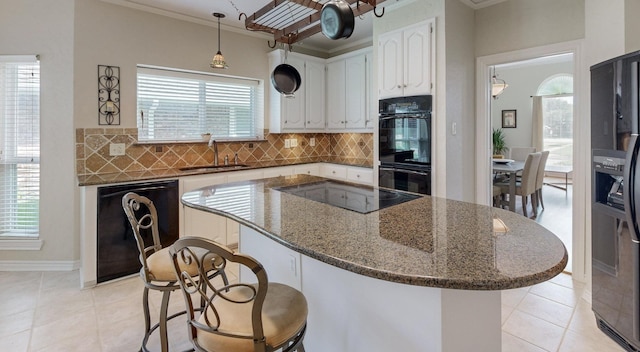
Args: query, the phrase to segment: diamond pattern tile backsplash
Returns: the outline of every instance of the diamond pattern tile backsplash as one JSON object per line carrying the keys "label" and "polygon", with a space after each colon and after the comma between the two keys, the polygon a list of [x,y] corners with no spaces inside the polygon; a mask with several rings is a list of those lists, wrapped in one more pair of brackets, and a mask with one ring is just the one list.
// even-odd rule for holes
{"label": "diamond pattern tile backsplash", "polygon": [[[84,175],[142,171],[212,164],[214,157],[213,149],[206,142],[171,144],[137,144],[137,128],[77,128],[76,133],[76,171],[78,175]],[[222,163],[226,154],[233,163],[234,154],[238,154],[239,162],[244,163],[275,160],[295,160],[300,158],[337,156],[373,160],[373,133],[353,133],[331,134],[316,133],[304,134],[273,134],[265,133],[265,141],[243,142],[218,142],[219,163]],[[125,156],[110,156],[110,143],[125,143]],[[286,139],[297,139],[298,147],[284,149]],[[310,138],[315,138],[315,146],[310,146]]]}

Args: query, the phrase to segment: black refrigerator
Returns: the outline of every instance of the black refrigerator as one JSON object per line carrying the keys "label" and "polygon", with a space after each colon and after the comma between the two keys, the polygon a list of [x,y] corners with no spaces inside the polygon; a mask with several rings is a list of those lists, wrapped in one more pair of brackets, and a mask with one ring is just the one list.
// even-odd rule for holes
{"label": "black refrigerator", "polygon": [[591,66],[591,137],[592,159],[592,306],[598,327],[627,351],[640,351],[640,208],[640,142],[638,138],[639,114],[639,74],[640,52],[634,52]]}

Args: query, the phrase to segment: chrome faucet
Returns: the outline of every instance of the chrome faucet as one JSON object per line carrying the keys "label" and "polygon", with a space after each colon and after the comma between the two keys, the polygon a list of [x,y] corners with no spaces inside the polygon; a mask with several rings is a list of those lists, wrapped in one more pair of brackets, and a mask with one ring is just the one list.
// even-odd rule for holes
{"label": "chrome faucet", "polygon": [[213,136],[213,134],[210,139],[208,144],[210,148],[213,144],[214,154],[214,159],[213,164],[214,166],[218,166],[219,162],[218,161],[218,153],[217,144]]}

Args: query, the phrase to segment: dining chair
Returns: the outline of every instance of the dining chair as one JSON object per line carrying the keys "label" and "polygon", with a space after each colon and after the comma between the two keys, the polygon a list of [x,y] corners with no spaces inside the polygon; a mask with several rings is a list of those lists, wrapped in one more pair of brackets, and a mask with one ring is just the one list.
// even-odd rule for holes
{"label": "dining chair", "polygon": [[[265,269],[260,263],[250,256],[232,251],[230,248],[205,238],[193,237],[183,237],[175,242],[168,251],[173,262],[176,278],[182,290],[187,311],[188,334],[195,351],[258,352],[270,352],[275,350],[304,352],[303,340],[306,329],[308,309],[306,299],[301,292],[289,286],[279,283],[269,282]],[[221,270],[234,263],[249,269],[253,274],[243,270],[242,282],[230,284],[210,279],[206,272],[212,268]],[[180,265],[181,262],[193,263],[197,267],[198,275],[194,276]],[[214,257],[221,257],[223,262],[211,262]],[[205,302],[199,310],[198,302]]]}
{"label": "dining chair", "polygon": [[528,155],[536,152],[536,148],[534,147],[513,147],[509,148],[509,159],[515,160],[518,161],[525,161]]}
{"label": "dining chair", "polygon": [[[167,321],[187,312],[184,310],[168,316],[168,307],[171,292],[179,290],[180,286],[177,282],[173,262],[168,253],[170,247],[163,247],[160,238],[158,227],[158,219],[156,207],[150,199],[133,192],[129,192],[122,197],[122,206],[131,226],[136,243],[140,254],[139,258],[141,265],[140,276],[144,283],[143,298],[143,308],[145,324],[145,331],[140,351],[148,351],[147,344],[151,334],[159,328],[161,351],[167,352],[169,348],[167,333]],[[149,290],[154,290],[162,293],[162,297],[158,322],[151,327],[149,297]],[[184,272],[194,276],[198,273],[197,266],[180,260],[179,264]],[[220,276],[223,281],[228,283],[227,275],[223,270],[209,273],[213,276]],[[222,258],[216,258],[217,262],[222,263]]]}
{"label": "dining chair", "polygon": [[[521,178],[516,184],[515,196],[520,196],[522,200],[522,210],[525,217],[528,217],[528,213],[527,209],[528,199],[531,198],[533,215],[537,216],[537,210],[536,199],[532,196],[535,192],[536,182],[536,178],[541,157],[541,152],[531,153],[526,158]],[[502,193],[509,194],[509,182],[502,182],[494,184],[501,188]]]}
{"label": "dining chair", "polygon": [[[509,158],[516,161],[525,161],[528,155],[537,151],[535,147],[512,147],[510,148],[509,149]],[[519,172],[515,174],[519,180],[523,173]]]}
{"label": "dining chair", "polygon": [[544,210],[544,204],[542,196],[542,190],[544,182],[545,169],[549,154],[549,151],[542,151],[540,160],[536,176],[536,188],[533,196],[535,200],[536,205],[540,205]]}
{"label": "dining chair", "polygon": [[499,186],[493,185],[493,197],[492,195],[493,201],[493,206],[496,207],[501,207],[502,205],[502,200],[501,202],[502,196],[503,194],[501,189]]}

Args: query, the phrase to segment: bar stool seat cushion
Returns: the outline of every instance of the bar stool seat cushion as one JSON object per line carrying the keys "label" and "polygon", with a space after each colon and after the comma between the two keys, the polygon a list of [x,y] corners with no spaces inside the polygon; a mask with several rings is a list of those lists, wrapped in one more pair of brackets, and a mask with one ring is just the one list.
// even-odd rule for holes
{"label": "bar stool seat cushion", "polygon": [[[154,280],[163,281],[176,281],[176,276],[171,257],[169,253],[169,247],[166,247],[150,255],[147,259],[150,275]],[[179,257],[179,263],[181,270],[186,271],[189,275],[194,276],[198,274],[197,262],[192,262],[189,264],[185,263],[183,259]],[[219,265],[222,263],[222,259],[218,256],[208,254],[209,258],[215,260],[205,260],[205,263],[211,263],[214,265]],[[194,249],[196,256],[199,252],[204,253],[201,249]],[[204,269],[207,271],[213,268],[209,267]]]}
{"label": "bar stool seat cushion", "polygon": [[[263,304],[262,315],[264,334],[267,344],[277,346],[287,341],[305,326],[307,315],[307,302],[302,293],[292,287],[278,283],[268,283],[267,295]],[[254,352],[253,339],[244,339],[232,338],[213,333],[206,333],[202,330],[198,336],[198,344],[207,350],[214,351]],[[251,315],[253,300],[246,304],[231,303],[217,296],[213,301],[219,315],[229,317],[245,317]],[[253,336],[252,321],[245,319],[225,319],[217,330],[249,336]],[[250,299],[253,295],[253,290],[248,287],[235,287],[226,297],[237,300]],[[209,307],[206,314],[200,315],[199,322],[205,326],[216,326],[215,312]]]}

